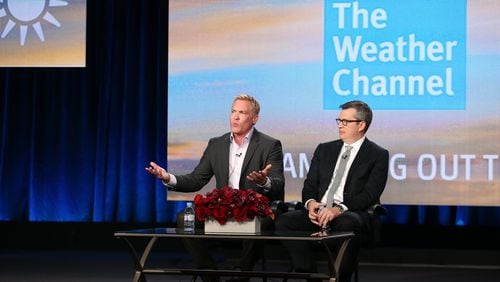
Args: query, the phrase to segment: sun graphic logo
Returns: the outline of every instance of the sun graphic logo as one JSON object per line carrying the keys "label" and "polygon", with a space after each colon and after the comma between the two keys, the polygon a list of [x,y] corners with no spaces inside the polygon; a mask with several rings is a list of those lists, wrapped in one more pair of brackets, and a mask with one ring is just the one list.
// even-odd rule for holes
{"label": "sun graphic logo", "polygon": [[44,20],[57,27],[61,26],[60,22],[49,12],[49,8],[66,6],[69,4],[65,1],[57,0],[0,0],[0,19],[7,16],[8,20],[0,36],[3,39],[11,32],[14,27],[19,26],[20,33],[20,45],[23,46],[25,45],[28,28],[31,26],[37,35],[41,42],[45,42],[45,38],[42,27],[41,21]]}

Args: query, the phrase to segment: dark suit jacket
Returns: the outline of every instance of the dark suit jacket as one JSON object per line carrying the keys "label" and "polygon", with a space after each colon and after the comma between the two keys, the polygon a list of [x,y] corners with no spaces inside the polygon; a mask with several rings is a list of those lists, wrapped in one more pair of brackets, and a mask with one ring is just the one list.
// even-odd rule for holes
{"label": "dark suit jacket", "polygon": [[[361,147],[348,172],[344,189],[343,200],[343,204],[353,211],[360,210],[365,210],[372,205],[380,202],[380,197],[385,187],[388,175],[388,170],[389,154],[387,150],[370,141],[366,138]],[[339,154],[343,145],[343,140],[336,140],[331,142],[319,144],[316,149],[313,156],[310,167],[302,192],[302,199],[304,203],[309,199],[314,199],[319,202],[326,191],[331,180]]]}
{"label": "dark suit jacket", "polygon": [[[284,200],[283,152],[281,142],[254,129],[246,154],[243,164],[241,176],[239,185],[240,189],[251,189],[268,197],[270,201],[279,200]],[[216,179],[216,187],[220,188],[228,185],[229,167],[230,132],[223,135],[210,139],[208,144],[199,163],[191,173],[184,175],[176,176],[177,181],[177,185],[169,190],[184,192],[194,192],[203,188],[210,180],[214,175]],[[268,174],[271,181],[271,188],[268,192],[253,182],[246,179],[246,177],[250,172],[262,170],[268,164],[272,164],[272,167]]]}

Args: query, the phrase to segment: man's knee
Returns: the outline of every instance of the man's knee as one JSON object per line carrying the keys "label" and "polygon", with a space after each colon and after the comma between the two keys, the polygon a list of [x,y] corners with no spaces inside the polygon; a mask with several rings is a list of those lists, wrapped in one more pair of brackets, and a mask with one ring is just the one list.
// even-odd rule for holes
{"label": "man's knee", "polygon": [[295,212],[296,211],[290,211],[292,212],[288,212],[284,213],[277,217],[277,218],[274,224],[275,226],[275,230],[291,230],[293,227],[289,224],[293,222],[295,217],[296,217]]}
{"label": "man's knee", "polygon": [[300,230],[307,230],[308,228],[309,220],[307,216],[307,211],[303,210],[294,210],[296,211],[291,211],[284,213],[279,217],[277,219],[275,223],[275,227],[276,231]]}
{"label": "man's knee", "polygon": [[283,217],[285,217],[285,214],[283,214],[276,218],[275,224],[274,222],[275,230],[285,230],[287,225],[287,220]]}
{"label": "man's knee", "polygon": [[332,224],[335,231],[344,232],[344,231],[349,232],[358,232],[362,231],[363,222],[363,218],[357,213],[355,212],[347,211],[333,221]]}

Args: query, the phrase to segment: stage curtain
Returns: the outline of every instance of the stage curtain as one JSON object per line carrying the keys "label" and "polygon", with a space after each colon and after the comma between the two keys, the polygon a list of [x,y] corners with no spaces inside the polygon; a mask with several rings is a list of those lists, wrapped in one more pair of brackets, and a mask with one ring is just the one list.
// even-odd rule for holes
{"label": "stage curtain", "polygon": [[0,221],[113,222],[167,222],[175,220],[175,214],[183,203],[166,202],[166,191],[159,182],[150,176],[144,169],[152,159],[166,165],[167,119],[167,28],[168,2],[163,0],[147,1],[135,1],[89,0],[87,5],[87,67],[81,68],[0,68],[0,125]]}

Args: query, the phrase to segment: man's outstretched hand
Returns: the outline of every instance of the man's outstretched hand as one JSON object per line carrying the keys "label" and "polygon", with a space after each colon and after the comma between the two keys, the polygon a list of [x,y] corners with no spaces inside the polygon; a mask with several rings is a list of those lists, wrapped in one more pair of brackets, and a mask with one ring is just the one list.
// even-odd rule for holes
{"label": "man's outstretched hand", "polygon": [[159,179],[166,182],[169,182],[170,178],[170,174],[163,168],[154,162],[150,162],[150,166],[145,168],[146,172],[147,171],[154,176]]}
{"label": "man's outstretched hand", "polygon": [[256,171],[252,171],[247,177],[247,179],[256,183],[261,186],[266,184],[267,180],[267,177],[268,173],[272,166],[271,164],[267,164],[265,168],[257,172]]}

